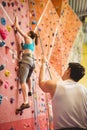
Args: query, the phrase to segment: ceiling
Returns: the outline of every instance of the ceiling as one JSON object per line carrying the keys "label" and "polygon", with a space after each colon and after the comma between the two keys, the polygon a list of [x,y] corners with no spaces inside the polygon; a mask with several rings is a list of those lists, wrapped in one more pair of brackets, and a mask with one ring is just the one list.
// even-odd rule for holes
{"label": "ceiling", "polygon": [[87,43],[87,0],[68,0],[69,5],[70,5],[73,10],[77,15],[83,24],[82,28],[84,36],[84,43]]}
{"label": "ceiling", "polygon": [[71,7],[78,16],[82,22],[86,19],[84,18],[87,17],[87,0],[68,0],[68,2]]}

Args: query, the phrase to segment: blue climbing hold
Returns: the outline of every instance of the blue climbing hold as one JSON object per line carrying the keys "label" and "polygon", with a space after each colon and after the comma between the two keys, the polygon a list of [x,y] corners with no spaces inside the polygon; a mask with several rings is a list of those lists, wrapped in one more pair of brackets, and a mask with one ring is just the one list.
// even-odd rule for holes
{"label": "blue climbing hold", "polygon": [[6,21],[5,18],[1,18],[1,23],[2,25],[6,25]]}
{"label": "blue climbing hold", "polygon": [[33,22],[32,20],[32,24],[36,24],[37,23],[35,19]]}
{"label": "blue climbing hold", "polygon": [[5,42],[4,41],[0,41],[0,47],[4,46],[5,44]]}
{"label": "blue climbing hold", "polygon": [[0,67],[0,71],[4,69],[5,67],[5,65],[1,65]]}
{"label": "blue climbing hold", "polygon": [[0,96],[0,105],[2,102],[2,98],[3,98],[1,94]]}
{"label": "blue climbing hold", "polygon": [[0,101],[2,99],[2,95],[0,95]]}

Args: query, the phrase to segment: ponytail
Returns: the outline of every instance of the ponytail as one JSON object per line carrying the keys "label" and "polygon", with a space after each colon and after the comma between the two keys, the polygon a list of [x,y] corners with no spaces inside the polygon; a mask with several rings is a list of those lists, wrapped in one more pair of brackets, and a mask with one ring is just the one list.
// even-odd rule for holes
{"label": "ponytail", "polygon": [[38,43],[38,37],[36,33],[35,35],[35,44],[37,47]]}

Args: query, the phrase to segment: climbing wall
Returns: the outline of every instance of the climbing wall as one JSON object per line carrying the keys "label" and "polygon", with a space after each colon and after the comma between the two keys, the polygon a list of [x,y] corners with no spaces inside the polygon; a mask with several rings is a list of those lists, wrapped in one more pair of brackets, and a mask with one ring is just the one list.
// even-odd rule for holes
{"label": "climbing wall", "polygon": [[[77,36],[79,32],[82,25],[82,24],[78,18],[68,4],[66,0],[64,0],[62,4],[61,17],[60,15],[58,30],[57,35],[55,40],[55,44],[53,48],[53,50],[51,54],[52,54],[50,60],[50,61],[58,73],[60,73],[61,76],[66,67],[68,58],[69,56],[74,43],[75,39],[77,39]],[[54,64],[54,60],[55,62],[57,64]]]}
{"label": "climbing wall", "polygon": [[[44,53],[44,54],[47,58],[49,62],[48,65],[47,70],[51,70],[46,74],[49,75],[45,78],[50,78],[54,79],[54,77],[59,78],[59,74],[61,75],[66,66],[67,62],[67,60],[71,51],[75,40],[82,24],[67,3],[67,0],[63,0],[62,5],[62,10],[60,14],[60,18],[55,8],[55,4],[50,0],[0,0],[0,130],[25,130],[23,129],[30,130],[47,130],[49,129],[53,130],[52,117],[52,109],[50,100],[50,96],[48,94],[44,94],[40,88],[39,89],[38,82],[39,70],[41,62],[41,54]],[[14,16],[18,16],[19,20],[19,24],[22,30],[26,32],[32,29],[33,30],[38,34],[38,46],[36,47],[35,56],[35,60],[36,68],[32,76],[33,82],[32,87],[33,85],[33,93],[32,97],[29,97],[29,101],[31,105],[31,107],[23,112],[22,115],[16,115],[15,112],[16,108],[18,108],[22,102],[22,98],[21,89],[19,82],[18,74],[17,70],[18,60],[20,52],[20,47],[21,43],[23,40],[21,36],[19,34],[16,38],[14,31],[12,27],[14,20]]]}
{"label": "climbing wall", "polygon": [[[47,113],[47,110],[45,100],[45,96],[43,92],[38,88],[38,91],[34,88],[32,97],[29,97],[29,101],[31,105],[31,107],[27,110],[24,111],[22,115],[16,115],[15,112],[16,108],[18,108],[22,102],[23,98],[22,100],[21,88],[18,80],[17,71],[18,60],[18,56],[20,52],[19,48],[21,43],[23,39],[21,38],[19,34],[16,38],[14,31],[12,27],[14,20],[14,16],[16,16],[17,15],[19,19],[19,24],[22,29],[27,32],[27,31],[31,30],[31,26],[33,29],[34,25],[35,24],[31,23],[33,26],[30,25],[30,20],[29,3],[27,0],[25,1],[16,1],[18,0],[5,1],[1,0],[3,1],[0,1],[0,46],[1,44],[0,49],[0,63],[1,67],[0,76],[0,130],[13,130],[15,129],[22,130],[26,128],[27,129],[40,129],[40,128],[44,129],[48,127],[47,121],[48,117],[46,113]],[[38,82],[35,75],[33,79],[34,80],[33,87],[38,87],[36,82]],[[30,4],[33,5],[33,4],[32,0]],[[38,94],[39,92],[39,97],[37,96]],[[4,43],[3,46],[1,43]],[[39,122],[43,122],[43,124],[41,123]],[[39,14],[38,17],[39,19]],[[33,18],[32,21],[33,23]],[[39,110],[38,108],[39,106]]]}

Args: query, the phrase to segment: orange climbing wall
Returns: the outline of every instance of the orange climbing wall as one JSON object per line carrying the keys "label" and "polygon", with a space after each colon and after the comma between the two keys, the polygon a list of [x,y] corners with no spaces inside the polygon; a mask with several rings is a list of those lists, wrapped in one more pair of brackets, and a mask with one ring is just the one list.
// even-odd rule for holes
{"label": "orange climbing wall", "polygon": [[78,18],[70,7],[67,3],[67,1],[65,0],[62,3],[62,8],[58,26],[58,30],[56,39],[55,40],[55,46],[53,48],[52,54],[50,60],[50,61],[58,73],[60,73],[61,76],[62,74],[65,69],[67,64],[67,60],[69,56],[69,54],[73,45],[74,42],[76,38],[78,33],[79,33],[80,28],[82,25],[82,24]]}
{"label": "orange climbing wall", "polygon": [[[53,79],[55,75],[57,79],[58,78],[60,73],[61,75],[64,68],[66,65],[68,56],[71,48],[81,25],[81,23],[77,17],[68,5],[66,0],[62,1],[62,10],[60,16],[58,15],[54,5],[51,1],[51,0],[18,0],[0,0],[0,29],[4,31],[5,33],[6,38],[4,39],[5,45],[6,46],[0,47],[0,65],[4,65],[5,67],[4,69],[0,71],[0,81],[2,81],[2,84],[0,84],[0,130],[37,130],[37,129],[44,130],[48,130],[49,126],[49,123],[51,124],[49,128],[53,129],[52,122],[52,116],[51,118],[51,122],[50,122],[49,122],[48,109],[49,111],[48,106],[51,105],[47,100],[47,97],[49,97],[49,95],[45,95],[38,86],[38,79],[40,64],[40,62],[42,51],[48,59],[49,61],[49,68]],[[18,78],[16,69],[17,65],[17,59],[20,52],[19,49],[22,39],[20,35],[16,38],[14,32],[12,28],[12,24],[14,20],[14,15],[17,15],[19,19],[19,23],[21,28],[22,29],[26,32],[32,29],[33,30],[38,33],[39,38],[38,41],[38,45],[36,48],[35,54],[36,62],[36,68],[34,74],[33,73],[34,79],[34,89],[35,89],[32,97],[28,97],[31,104],[30,108],[24,111],[22,115],[15,115],[15,109],[21,105],[22,101],[22,95],[20,89],[21,88],[19,83],[18,82]],[[0,41],[4,40],[3,39],[0,33]],[[50,78],[49,72],[48,74],[47,78]],[[36,23],[37,21],[37,27],[35,23]]]}
{"label": "orange climbing wall", "polygon": [[59,1],[53,0],[51,0],[53,4],[54,5],[57,12],[60,17],[62,6],[63,0],[57,0]]}

